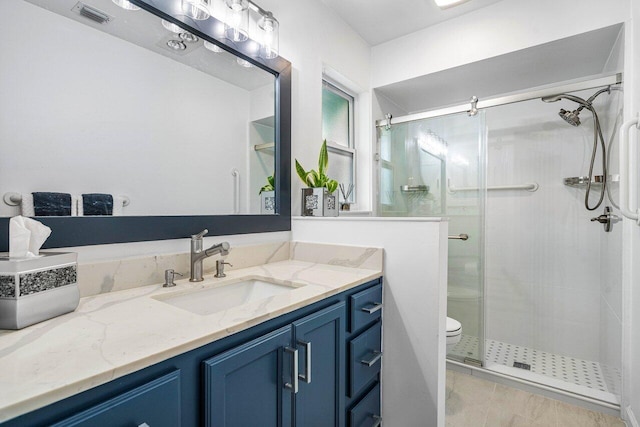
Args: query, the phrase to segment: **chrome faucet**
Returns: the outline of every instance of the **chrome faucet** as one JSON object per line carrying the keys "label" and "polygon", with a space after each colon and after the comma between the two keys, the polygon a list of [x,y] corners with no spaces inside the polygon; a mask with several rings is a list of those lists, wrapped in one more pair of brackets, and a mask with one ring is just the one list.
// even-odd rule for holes
{"label": "chrome faucet", "polygon": [[228,242],[223,242],[219,244],[216,244],[205,250],[203,250],[203,236],[207,234],[208,230],[206,229],[199,233],[191,236],[191,242],[190,263],[191,267],[190,272],[190,282],[196,282],[203,281],[203,259],[219,253],[224,256],[229,253],[230,246]]}

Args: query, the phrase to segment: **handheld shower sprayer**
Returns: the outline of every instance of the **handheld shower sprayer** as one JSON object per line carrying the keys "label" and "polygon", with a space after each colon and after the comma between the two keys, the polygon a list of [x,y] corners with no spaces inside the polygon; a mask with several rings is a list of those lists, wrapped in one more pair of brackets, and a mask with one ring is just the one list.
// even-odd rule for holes
{"label": "handheld shower sprayer", "polygon": [[[574,95],[564,93],[540,98],[545,102],[549,103],[558,101],[562,99],[566,99],[579,104],[578,108],[572,111],[565,110],[564,108],[560,109],[559,116],[569,124],[575,127],[579,126],[581,123],[579,116],[580,112],[585,108],[592,112],[594,119],[594,136],[593,147],[589,171],[589,180],[586,191],[584,204],[586,209],[590,211],[597,209],[603,202],[607,189],[607,158],[606,146],[597,113],[592,104],[596,97],[605,92],[611,94],[611,85],[598,91],[586,100]],[[594,164],[597,152],[598,142],[600,142],[602,153],[602,160],[603,178],[599,201],[594,207],[589,207],[589,199],[593,175]]]}

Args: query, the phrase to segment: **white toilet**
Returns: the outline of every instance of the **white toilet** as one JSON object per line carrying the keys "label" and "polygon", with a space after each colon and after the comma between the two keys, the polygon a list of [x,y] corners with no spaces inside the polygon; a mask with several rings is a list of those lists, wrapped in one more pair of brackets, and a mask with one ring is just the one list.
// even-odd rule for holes
{"label": "white toilet", "polygon": [[460,322],[452,318],[447,317],[446,322],[446,348],[447,354],[451,352],[456,345],[461,339],[462,326]]}

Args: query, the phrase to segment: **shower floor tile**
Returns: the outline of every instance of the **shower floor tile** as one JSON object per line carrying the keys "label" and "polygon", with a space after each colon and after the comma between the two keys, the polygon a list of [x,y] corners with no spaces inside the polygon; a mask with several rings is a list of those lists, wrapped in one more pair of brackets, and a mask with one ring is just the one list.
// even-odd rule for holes
{"label": "shower floor tile", "polygon": [[[605,366],[599,363],[541,351],[530,348],[488,339],[485,341],[486,365],[497,364],[514,368],[514,363],[530,365],[530,372],[552,378],[572,384],[616,395],[620,394],[621,375],[619,370]],[[477,357],[479,338],[463,334],[460,341],[450,354],[459,358],[472,357]]]}

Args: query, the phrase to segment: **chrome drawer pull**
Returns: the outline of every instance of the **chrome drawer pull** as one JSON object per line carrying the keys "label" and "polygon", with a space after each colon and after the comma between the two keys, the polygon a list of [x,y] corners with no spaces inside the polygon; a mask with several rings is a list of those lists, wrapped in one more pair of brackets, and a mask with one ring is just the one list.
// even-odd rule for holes
{"label": "chrome drawer pull", "polygon": [[292,383],[285,383],[285,388],[290,389],[294,394],[298,393],[299,386],[298,375],[298,350],[290,347],[285,347],[284,351],[292,355],[292,364],[291,373]]}
{"label": "chrome drawer pull", "polygon": [[305,362],[306,370],[305,374],[301,374],[297,377],[302,380],[309,384],[311,383],[311,369],[312,363],[311,348],[311,342],[307,342],[299,340],[298,344],[305,347]]}
{"label": "chrome drawer pull", "polygon": [[382,425],[382,417],[378,415],[372,414],[372,418],[376,421],[373,425],[372,427],[378,427]]}
{"label": "chrome drawer pull", "polygon": [[382,357],[383,353],[379,351],[373,351],[373,357],[368,360],[361,360],[361,363],[369,367],[370,367],[380,360]]}
{"label": "chrome drawer pull", "polygon": [[372,314],[382,309],[383,307],[383,303],[379,302],[377,302],[371,307],[365,307],[361,308],[362,311],[368,313],[368,314]]}

